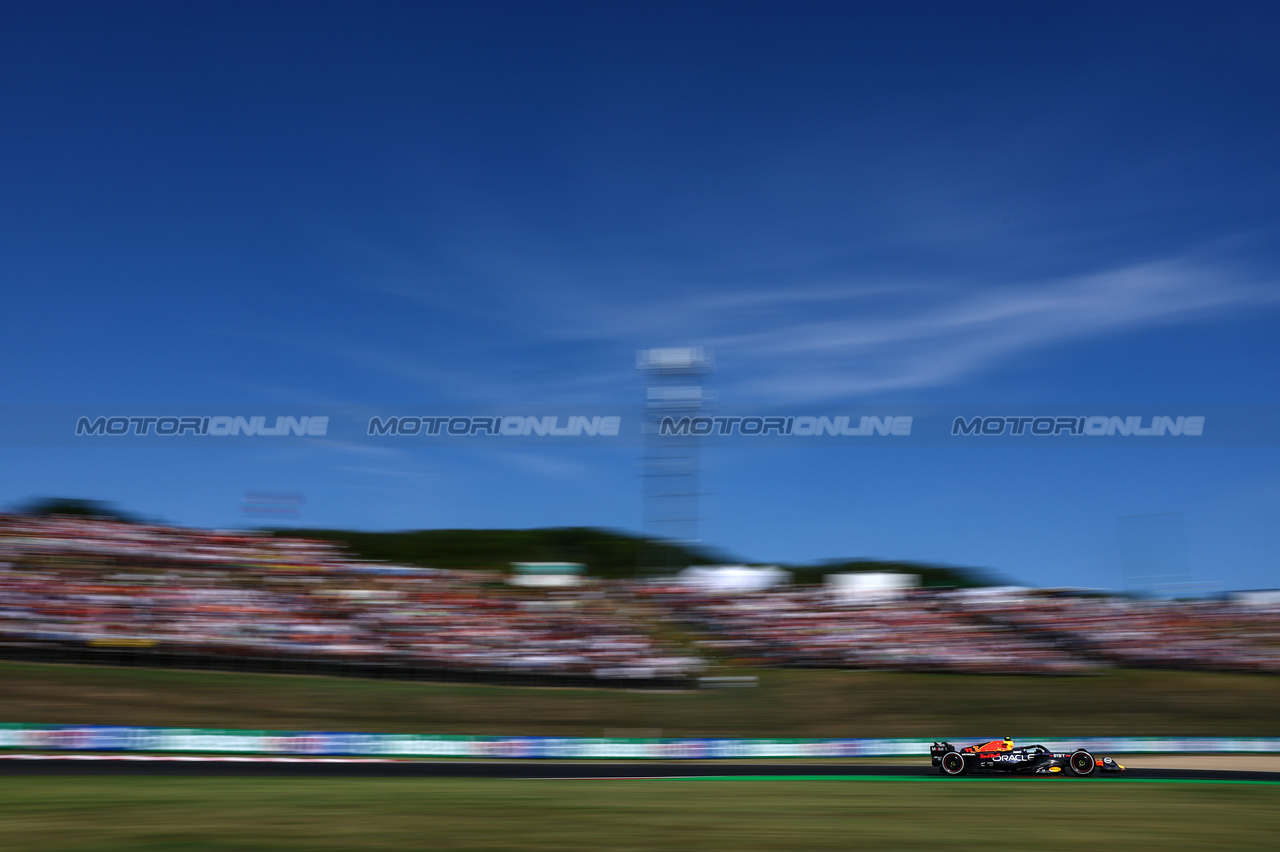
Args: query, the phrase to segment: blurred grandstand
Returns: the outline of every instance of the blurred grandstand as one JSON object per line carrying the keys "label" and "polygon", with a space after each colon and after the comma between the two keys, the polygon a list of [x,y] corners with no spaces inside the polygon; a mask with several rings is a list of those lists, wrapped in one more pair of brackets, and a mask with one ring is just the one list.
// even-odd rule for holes
{"label": "blurred grandstand", "polygon": [[1203,601],[1134,600],[1102,595],[1027,589],[956,590],[916,589],[888,599],[852,601],[828,588],[792,588],[723,597],[682,585],[652,585],[639,590],[688,626],[711,637],[698,644],[710,652],[750,660],[756,665],[991,673],[1082,674],[1107,665],[1229,671],[1280,672],[1280,606],[1225,600]]}
{"label": "blurred grandstand", "polygon": [[367,562],[352,558],[331,542],[233,532],[213,532],[92,517],[0,515],[0,651],[8,656],[71,661],[123,662],[382,676],[422,676],[557,682],[683,683],[701,667],[701,662],[659,642],[615,613],[598,587],[533,594],[494,586],[492,572],[455,571]]}
{"label": "blurred grandstand", "polygon": [[1022,589],[904,589],[888,597],[860,600],[819,585],[786,585],[731,594],[670,579],[646,581],[601,578],[567,589],[512,588],[494,571],[458,570],[368,561],[329,541],[260,533],[205,531],[91,515],[0,514],[0,654],[10,658],[364,675],[575,684],[686,685],[715,659],[761,665],[957,672],[1075,674],[1115,665],[1280,673],[1280,605],[1252,600],[1161,601]]}

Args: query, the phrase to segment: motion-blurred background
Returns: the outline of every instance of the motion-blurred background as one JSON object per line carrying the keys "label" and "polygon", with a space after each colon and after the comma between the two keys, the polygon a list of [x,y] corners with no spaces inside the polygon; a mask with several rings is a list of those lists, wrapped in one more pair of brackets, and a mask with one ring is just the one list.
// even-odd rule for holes
{"label": "motion-blurred background", "polygon": [[[1275,736],[1280,683],[1280,381],[1280,65],[1276,9],[1264,3],[324,3],[0,2],[0,734],[24,724],[583,737]],[[6,848],[395,848],[698,849],[990,848],[992,812],[1036,818],[1036,849],[1114,837],[1136,848],[1267,847],[1278,829],[1273,788],[952,788],[834,787],[533,787],[319,780],[312,786],[207,779],[48,779],[0,779]],[[1242,413],[1253,420],[1248,445],[1198,440],[1067,445],[727,442],[603,443],[348,441],[334,434],[296,442],[110,446],[107,440],[7,440],[54,409],[109,417],[167,408],[263,417],[371,409],[439,413],[689,409],[702,404],[783,415],[906,414],[916,407],[1090,415]]]}

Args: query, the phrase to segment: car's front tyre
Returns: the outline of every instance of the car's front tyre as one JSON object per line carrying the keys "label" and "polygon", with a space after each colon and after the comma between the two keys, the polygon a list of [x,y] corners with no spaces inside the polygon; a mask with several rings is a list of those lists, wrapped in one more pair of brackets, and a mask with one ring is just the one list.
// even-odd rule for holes
{"label": "car's front tyre", "polygon": [[1068,761],[1069,767],[1073,774],[1079,777],[1088,777],[1096,772],[1097,762],[1093,755],[1087,751],[1081,749],[1073,752]]}

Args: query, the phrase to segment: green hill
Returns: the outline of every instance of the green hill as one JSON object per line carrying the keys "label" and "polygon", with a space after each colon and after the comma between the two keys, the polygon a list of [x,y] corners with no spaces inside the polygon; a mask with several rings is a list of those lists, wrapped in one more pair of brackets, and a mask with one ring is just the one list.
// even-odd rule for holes
{"label": "green hill", "polygon": [[711,551],[601,529],[569,527],[522,530],[445,529],[390,532],[360,532],[324,529],[275,529],[276,534],[326,540],[342,544],[352,553],[368,560],[446,568],[481,569],[506,569],[511,562],[572,562],[586,564],[589,575],[610,578],[631,578],[701,564],[720,564],[733,559]]}
{"label": "green hill", "polygon": [[[445,568],[504,570],[513,562],[570,562],[586,564],[590,576],[618,579],[668,575],[691,565],[744,564],[747,559],[709,547],[685,545],[623,532],[583,527],[566,527],[517,530],[450,529],[374,532],[329,529],[279,528],[267,530],[275,535],[312,538],[338,543],[358,557],[371,561]],[[865,571],[905,573],[920,575],[923,586],[966,588],[993,585],[1002,581],[981,569],[873,559],[847,559],[804,564],[779,564],[801,584],[822,583],[826,574]],[[138,523],[139,518],[109,502],[74,498],[41,498],[18,507],[22,514],[95,517]]]}
{"label": "green hill", "polygon": [[[360,532],[325,529],[277,529],[276,534],[320,539],[342,544],[352,553],[369,560],[447,568],[482,569],[504,569],[512,562],[573,562],[585,564],[589,575],[610,578],[629,578],[669,574],[691,565],[742,563],[743,559],[707,548],[698,548],[619,532],[591,528],[569,527],[522,530],[485,530],[467,529],[384,532]],[[995,578],[977,569],[883,560],[861,559],[778,566],[793,573],[796,583],[821,583],[827,573],[870,571],[916,574],[924,586],[967,588],[994,584]]]}

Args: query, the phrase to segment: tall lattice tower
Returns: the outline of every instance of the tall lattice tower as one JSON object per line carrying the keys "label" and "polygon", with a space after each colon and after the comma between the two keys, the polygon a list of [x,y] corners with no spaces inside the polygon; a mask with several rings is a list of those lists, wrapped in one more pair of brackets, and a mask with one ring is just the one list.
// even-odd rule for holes
{"label": "tall lattice tower", "polygon": [[[647,536],[674,544],[695,544],[698,540],[700,481],[698,439],[691,435],[659,435],[659,427],[664,417],[691,417],[706,413],[711,398],[703,386],[703,379],[713,368],[712,355],[701,347],[647,349],[637,352],[637,367],[645,379],[644,451],[641,471],[643,486],[643,529]],[[640,553],[641,568],[657,574],[684,566],[673,564],[675,557],[668,548],[654,547]]]}

